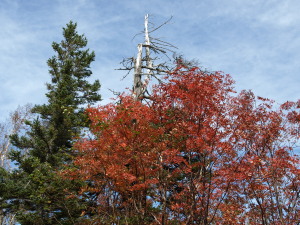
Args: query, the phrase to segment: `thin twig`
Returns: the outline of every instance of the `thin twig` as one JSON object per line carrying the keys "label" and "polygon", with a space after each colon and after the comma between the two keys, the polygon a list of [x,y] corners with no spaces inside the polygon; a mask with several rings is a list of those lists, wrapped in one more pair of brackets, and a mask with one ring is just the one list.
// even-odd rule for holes
{"label": "thin twig", "polygon": [[148,32],[151,33],[159,29],[163,26],[167,24],[169,22],[170,22],[173,17],[172,15],[169,19],[162,24],[150,31]]}

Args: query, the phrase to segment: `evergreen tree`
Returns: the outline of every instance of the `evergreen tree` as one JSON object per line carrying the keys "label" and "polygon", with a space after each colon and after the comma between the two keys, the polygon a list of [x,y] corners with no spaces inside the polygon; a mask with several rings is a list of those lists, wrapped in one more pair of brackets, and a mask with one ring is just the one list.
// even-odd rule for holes
{"label": "evergreen tree", "polygon": [[64,39],[59,43],[55,42],[51,45],[57,54],[48,60],[49,71],[51,75],[51,83],[47,84],[48,93],[46,95],[48,99],[47,104],[35,106],[32,111],[37,114],[37,118],[32,121],[26,121],[29,129],[25,136],[12,135],[12,144],[18,149],[11,152],[11,159],[15,161],[18,167],[4,182],[8,188],[2,188],[5,192],[2,198],[7,200],[5,203],[7,212],[12,211],[17,213],[17,220],[22,224],[74,224],[87,203],[79,198],[72,198],[66,195],[66,190],[76,193],[82,183],[75,181],[66,181],[58,174],[60,169],[67,165],[71,165],[73,152],[72,148],[74,140],[79,136],[81,132],[88,124],[88,120],[84,113],[84,107],[88,104],[92,104],[100,100],[101,96],[97,93],[101,85],[97,79],[94,83],[90,83],[86,80],[92,75],[90,68],[90,64],[95,60],[95,54],[86,48],[87,40],[83,35],[79,35],[76,30],[77,24],[70,22],[63,30],[63,35]]}

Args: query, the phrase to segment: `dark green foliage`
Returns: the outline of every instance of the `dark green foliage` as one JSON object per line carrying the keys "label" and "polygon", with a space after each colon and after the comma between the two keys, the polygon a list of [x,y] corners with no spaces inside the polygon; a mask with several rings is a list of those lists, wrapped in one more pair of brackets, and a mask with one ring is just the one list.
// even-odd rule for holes
{"label": "dark green foliage", "polygon": [[53,43],[52,47],[57,54],[48,60],[49,71],[51,75],[51,83],[47,84],[48,91],[46,95],[48,99],[47,104],[35,106],[31,111],[37,115],[37,118],[31,121],[26,121],[29,129],[24,136],[12,135],[11,140],[16,149],[11,152],[11,158],[19,168],[10,174],[1,171],[3,182],[0,187],[3,198],[1,204],[2,209],[16,213],[17,220],[22,224],[74,224],[77,219],[88,202],[81,200],[85,198],[70,197],[67,193],[77,193],[82,183],[77,181],[63,180],[59,174],[59,170],[68,165],[72,165],[72,159],[73,153],[72,148],[74,140],[79,136],[83,128],[88,126],[88,120],[84,113],[84,107],[88,104],[92,104],[100,100],[101,96],[97,93],[100,87],[98,79],[94,83],[90,83],[86,80],[91,76],[90,64],[95,60],[95,54],[86,49],[87,41],[83,35],[78,35],[76,31],[76,23],[70,22],[63,30],[64,40],[59,43]]}

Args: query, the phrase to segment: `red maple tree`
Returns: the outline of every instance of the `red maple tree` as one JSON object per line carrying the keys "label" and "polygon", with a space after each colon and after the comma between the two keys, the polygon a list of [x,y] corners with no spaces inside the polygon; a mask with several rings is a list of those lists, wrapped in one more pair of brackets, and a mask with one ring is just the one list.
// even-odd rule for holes
{"label": "red maple tree", "polygon": [[75,161],[76,168],[67,172],[69,177],[86,181],[89,185],[82,191],[93,193],[98,197],[95,209],[97,217],[91,218],[101,224],[268,224],[297,224],[299,220],[300,187],[299,158],[293,151],[299,139],[299,131],[300,117],[298,112],[299,104],[288,102],[278,109],[274,109],[273,102],[267,99],[255,97],[252,92],[246,90],[237,95],[233,90],[233,81],[230,76],[219,72],[208,73],[198,68],[188,68],[179,64],[176,69],[166,77],[165,82],[155,86],[150,102],[144,104],[133,100],[131,96],[121,96],[119,104],[113,104],[87,109],[91,124],[90,130],[92,138],[78,140],[75,149],[80,152]]}

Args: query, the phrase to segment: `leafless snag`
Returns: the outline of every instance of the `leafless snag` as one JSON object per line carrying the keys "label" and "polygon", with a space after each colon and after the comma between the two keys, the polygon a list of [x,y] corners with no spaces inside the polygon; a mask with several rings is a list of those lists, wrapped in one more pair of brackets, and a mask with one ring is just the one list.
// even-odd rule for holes
{"label": "leafless snag", "polygon": [[25,128],[25,121],[29,119],[32,114],[31,111],[32,105],[28,104],[22,107],[19,106],[15,111],[11,113],[9,118],[6,122],[0,123],[0,167],[4,168],[7,170],[11,169],[10,168],[10,161],[8,158],[8,154],[11,147],[11,145],[10,136],[15,134],[19,132],[23,129]]}
{"label": "leafless snag", "polygon": [[[133,57],[124,59],[121,63],[123,67],[117,70],[124,70],[128,71],[126,75],[121,79],[123,79],[128,76],[133,69],[134,72],[133,87],[132,91],[134,99],[138,101],[142,101],[144,99],[150,99],[150,95],[148,90],[147,89],[149,83],[152,77],[159,82],[163,82],[162,79],[158,78],[159,75],[165,75],[171,70],[171,66],[165,61],[154,66],[154,61],[162,61],[161,55],[166,56],[171,62],[171,60],[168,54],[170,53],[175,53],[174,49],[177,47],[167,42],[163,41],[159,38],[153,38],[150,34],[156,31],[166,24],[169,23],[172,17],[157,27],[153,27],[149,32],[148,24],[149,26],[149,18],[148,13],[145,17],[145,24],[144,31],[138,34],[143,33],[145,40],[143,44],[141,43],[137,45],[138,52],[136,58]],[[159,55],[152,58],[153,54]],[[145,95],[149,94],[149,96]]]}
{"label": "leafless snag", "polygon": [[[32,105],[28,104],[22,107],[19,106],[15,111],[11,113],[8,119],[0,124],[0,168],[8,171],[11,170],[11,162],[8,157],[9,151],[10,153],[11,145],[10,136],[21,132],[25,132],[26,128],[25,121],[29,119],[32,115],[31,111]],[[12,214],[1,209],[0,212],[0,225],[11,225],[16,224],[15,219],[15,214]]]}

